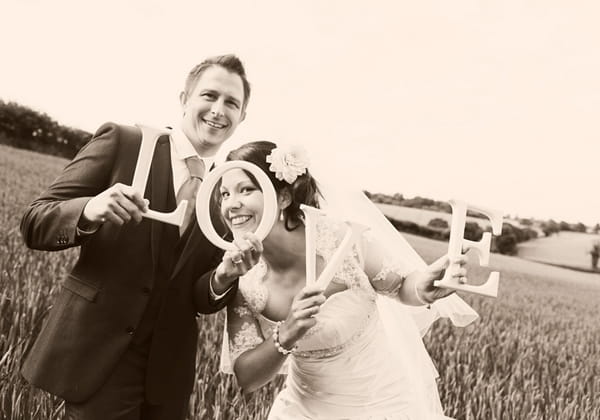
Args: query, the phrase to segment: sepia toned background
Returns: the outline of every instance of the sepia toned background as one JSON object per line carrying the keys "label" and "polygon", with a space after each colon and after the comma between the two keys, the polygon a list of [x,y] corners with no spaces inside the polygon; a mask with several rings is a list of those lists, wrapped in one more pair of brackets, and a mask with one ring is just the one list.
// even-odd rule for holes
{"label": "sepia toned background", "polygon": [[[29,388],[18,375],[18,367],[52,302],[51,297],[74,258],[74,252],[48,254],[25,250],[17,230],[23,207],[55,179],[66,159],[19,149],[36,141],[35,125],[19,136],[7,135],[9,124],[24,126],[26,110],[45,115],[75,136],[90,134],[106,120],[127,124],[173,125],[180,119],[178,97],[188,70],[205,56],[233,52],[244,60],[253,89],[247,117],[227,147],[258,139],[305,144],[315,164],[339,175],[340,182],[369,191],[387,216],[395,220],[421,255],[430,261],[445,252],[448,228],[433,219],[450,220],[442,202],[453,197],[504,211],[514,243],[509,252],[493,254],[490,270],[472,264],[472,279],[482,282],[492,268],[501,271],[501,288],[498,300],[466,296],[482,316],[476,325],[460,331],[440,322],[427,338],[427,344],[440,372],[440,390],[447,414],[462,419],[590,419],[600,417],[600,404],[592,397],[600,388],[598,355],[600,279],[592,264],[600,220],[598,112],[600,105],[599,5],[595,2],[527,1],[270,1],[254,2],[146,1],[87,3],[61,0],[52,2],[7,0],[0,7],[1,64],[0,69],[0,101],[14,112],[0,121],[0,155],[0,418],[60,418],[61,403]],[[217,316],[198,321],[208,324],[199,357],[198,386],[191,405],[191,418],[263,418],[278,384],[269,387],[245,403],[231,378],[216,374],[222,320]]]}

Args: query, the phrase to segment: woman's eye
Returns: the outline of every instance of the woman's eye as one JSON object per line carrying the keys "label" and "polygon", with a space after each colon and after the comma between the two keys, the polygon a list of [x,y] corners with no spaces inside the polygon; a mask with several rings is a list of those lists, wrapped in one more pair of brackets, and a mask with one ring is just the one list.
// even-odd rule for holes
{"label": "woman's eye", "polygon": [[252,186],[245,186],[247,187],[243,187],[241,190],[242,193],[250,193],[256,190],[256,188]]}
{"label": "woman's eye", "polygon": [[225,191],[223,191],[220,193],[221,199],[224,199],[228,197],[229,195],[229,193]]}

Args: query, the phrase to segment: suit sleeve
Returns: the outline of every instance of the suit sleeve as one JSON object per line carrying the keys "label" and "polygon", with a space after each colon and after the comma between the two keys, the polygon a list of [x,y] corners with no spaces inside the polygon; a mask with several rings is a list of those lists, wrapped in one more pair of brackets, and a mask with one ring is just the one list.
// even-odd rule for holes
{"label": "suit sleeve", "polygon": [[77,234],[77,225],[85,206],[90,199],[109,187],[110,177],[118,147],[119,128],[116,124],[108,123],[100,127],[91,140],[80,151],[77,155],[64,169],[52,185],[27,207],[21,221],[21,231],[25,244],[32,249],[53,251],[61,250],[79,245],[80,238]]}
{"label": "suit sleeve", "polygon": [[194,304],[198,313],[208,314],[217,312],[229,304],[234,298],[237,292],[238,286],[238,282],[236,280],[225,296],[220,299],[215,301],[211,296],[209,288],[215,272],[215,270],[211,270],[203,275],[195,282],[194,289]]}

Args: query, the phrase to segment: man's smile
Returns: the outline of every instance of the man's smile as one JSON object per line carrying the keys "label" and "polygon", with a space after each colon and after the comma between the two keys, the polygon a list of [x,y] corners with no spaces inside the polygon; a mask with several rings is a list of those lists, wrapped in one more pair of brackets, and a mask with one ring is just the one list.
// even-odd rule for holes
{"label": "man's smile", "polygon": [[222,129],[226,127],[228,125],[217,122],[209,120],[207,120],[203,118],[202,121],[209,126],[213,128],[220,129]]}

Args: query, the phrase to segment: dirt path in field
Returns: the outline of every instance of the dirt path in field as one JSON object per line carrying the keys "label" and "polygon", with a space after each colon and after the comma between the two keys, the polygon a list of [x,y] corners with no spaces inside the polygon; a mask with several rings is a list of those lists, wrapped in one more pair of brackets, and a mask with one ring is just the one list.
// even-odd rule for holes
{"label": "dirt path in field", "polygon": [[[600,286],[600,274],[582,272],[530,261],[515,257],[498,254],[492,254],[490,261],[490,269],[502,271],[504,270],[553,278],[561,280],[566,280],[573,281]],[[413,235],[407,234],[403,234],[408,241],[417,251],[421,255],[429,262],[447,252],[447,243]],[[476,265],[478,258],[474,255],[470,253],[470,257]]]}

